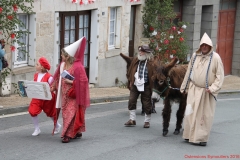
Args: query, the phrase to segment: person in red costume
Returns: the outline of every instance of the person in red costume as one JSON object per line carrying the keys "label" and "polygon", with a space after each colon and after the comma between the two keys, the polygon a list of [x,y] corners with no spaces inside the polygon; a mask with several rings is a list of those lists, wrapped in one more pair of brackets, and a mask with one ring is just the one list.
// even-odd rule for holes
{"label": "person in red costume", "polygon": [[[70,142],[70,139],[81,138],[82,136],[82,132],[85,132],[85,112],[86,108],[90,106],[89,87],[88,78],[85,71],[84,64],[84,54],[86,43],[86,38],[84,37],[79,40],[68,46],[62,49],[61,58],[62,56],[62,61],[54,75],[54,81],[52,86],[51,91],[57,91],[57,95],[56,108],[62,108],[63,126],[61,137],[64,144]],[[65,78],[63,78],[60,76],[64,70],[75,78],[72,80]],[[72,95],[69,94],[70,91],[72,91]]]}
{"label": "person in red costume", "polygon": [[[28,109],[29,113],[32,117],[35,128],[34,132],[33,132],[32,136],[36,136],[40,134],[41,131],[40,130],[38,122],[38,116],[42,111],[43,110],[49,118],[50,117],[55,123],[56,121],[56,110],[55,106],[56,100],[56,96],[52,91],[52,98],[51,100],[47,100],[35,99],[33,98]],[[48,74],[48,70],[50,70],[50,65],[46,58],[42,57],[37,61],[36,66],[36,72],[34,75],[34,81],[41,82],[48,82],[49,84],[52,82],[53,78],[49,72]],[[56,125],[54,132],[54,134],[56,134],[60,132],[61,125],[57,122]]]}

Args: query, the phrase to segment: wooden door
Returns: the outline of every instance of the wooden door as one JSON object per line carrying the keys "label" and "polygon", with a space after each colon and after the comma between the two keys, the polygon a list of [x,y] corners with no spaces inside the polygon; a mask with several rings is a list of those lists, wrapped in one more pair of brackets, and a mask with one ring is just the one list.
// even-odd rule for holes
{"label": "wooden door", "polygon": [[129,51],[128,49],[129,53],[129,56],[132,57],[134,56],[134,43],[135,27],[136,11],[136,6],[131,6],[130,24],[129,37]]}
{"label": "wooden door", "polygon": [[[90,27],[91,17],[91,12],[89,11],[82,11],[80,12],[64,12],[60,13],[60,52],[61,50],[61,49],[73,43],[78,40],[84,36],[85,36],[87,41],[84,56],[84,65],[86,72],[86,73],[89,78],[90,55],[90,31],[91,25]],[[61,54],[61,53],[62,52],[58,53]]]}
{"label": "wooden door", "polygon": [[217,51],[219,54],[222,60],[224,67],[224,71],[225,75],[227,75],[231,74],[232,65],[233,49],[234,31],[235,27],[236,9],[237,8],[231,8],[237,6],[235,5],[230,5],[230,4],[235,2],[232,0],[221,0],[220,7],[221,8],[222,6],[222,11],[221,9],[219,13],[218,30],[217,47]]}

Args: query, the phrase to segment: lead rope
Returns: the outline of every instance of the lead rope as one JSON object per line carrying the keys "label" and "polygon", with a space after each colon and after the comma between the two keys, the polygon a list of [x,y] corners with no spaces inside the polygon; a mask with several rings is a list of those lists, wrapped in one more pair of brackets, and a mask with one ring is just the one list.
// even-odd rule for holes
{"label": "lead rope", "polygon": [[[213,51],[211,54],[209,63],[206,75],[206,89],[210,88],[209,87],[208,82],[208,74],[211,63],[211,62],[213,55]],[[214,98],[217,102],[217,100],[216,97],[210,92],[210,93]]]}
{"label": "lead rope", "polygon": [[193,60],[192,64],[188,78],[186,85],[183,92],[185,92],[186,89],[189,82],[192,71],[193,67],[194,64],[197,56],[197,54],[195,54],[195,56]]}

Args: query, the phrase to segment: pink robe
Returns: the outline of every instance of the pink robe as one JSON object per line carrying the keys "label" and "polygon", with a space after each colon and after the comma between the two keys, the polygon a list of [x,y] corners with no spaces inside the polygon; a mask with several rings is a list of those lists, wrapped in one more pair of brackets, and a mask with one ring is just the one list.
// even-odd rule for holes
{"label": "pink robe", "polygon": [[[86,107],[78,105],[76,99],[75,99],[68,97],[68,91],[72,88],[72,84],[65,83],[63,78],[61,83],[62,85],[61,89],[62,95],[62,110],[63,124],[63,128],[61,137],[67,136],[71,138],[74,138],[76,134],[81,132],[85,132],[85,117],[84,119]],[[72,64],[72,67],[68,70],[67,71],[72,75],[74,75],[74,68]]]}

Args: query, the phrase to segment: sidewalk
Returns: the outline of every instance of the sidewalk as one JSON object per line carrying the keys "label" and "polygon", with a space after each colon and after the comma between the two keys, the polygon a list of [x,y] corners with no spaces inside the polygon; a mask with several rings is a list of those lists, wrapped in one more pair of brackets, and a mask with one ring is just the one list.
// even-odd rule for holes
{"label": "sidewalk", "polygon": [[[91,104],[96,103],[108,102],[124,100],[128,100],[129,94],[129,90],[125,88],[113,87],[109,87],[111,88],[90,88],[90,96]],[[2,115],[15,113],[28,111],[27,110],[29,104],[31,100],[30,98],[22,97],[17,96],[19,95],[14,94],[8,97],[0,97],[0,116]],[[224,81],[220,94],[235,93],[240,93],[240,77],[230,75],[225,77]]]}

